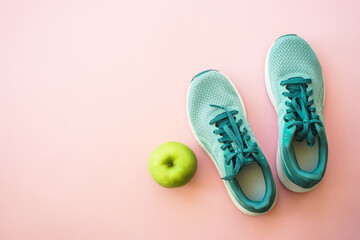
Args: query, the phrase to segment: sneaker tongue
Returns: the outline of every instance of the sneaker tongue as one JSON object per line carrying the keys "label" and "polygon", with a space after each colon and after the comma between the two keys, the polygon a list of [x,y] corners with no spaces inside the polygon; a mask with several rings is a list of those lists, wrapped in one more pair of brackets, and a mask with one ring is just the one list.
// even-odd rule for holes
{"label": "sneaker tongue", "polygon": [[255,162],[256,162],[256,160],[252,154],[251,153],[250,157],[248,157],[244,164],[244,166],[249,165]]}
{"label": "sneaker tongue", "polygon": [[[297,131],[301,131],[300,129],[298,130],[296,126],[296,124],[288,129],[285,126],[285,130],[283,134],[284,141],[286,146],[288,147],[290,146],[295,135]],[[316,133],[320,139],[324,139],[325,137],[325,133],[324,128],[320,126],[317,124],[315,124]],[[305,139],[302,141],[306,141]]]}
{"label": "sneaker tongue", "polygon": [[[242,164],[241,168],[245,166],[253,163],[257,161],[256,160],[254,156],[252,155],[254,154],[249,154],[249,156],[245,158],[245,155],[247,155],[247,153],[243,153],[244,159],[243,166]],[[233,167],[235,167],[235,162],[233,162]],[[228,151],[229,151],[229,149],[225,150]]]}

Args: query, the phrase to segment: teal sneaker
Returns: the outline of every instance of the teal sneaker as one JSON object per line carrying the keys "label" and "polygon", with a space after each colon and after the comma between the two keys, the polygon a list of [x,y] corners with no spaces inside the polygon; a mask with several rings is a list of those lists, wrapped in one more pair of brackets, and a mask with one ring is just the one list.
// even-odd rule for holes
{"label": "teal sneaker", "polygon": [[221,73],[215,70],[209,70],[200,73],[193,78],[190,85],[187,98],[187,107],[188,117],[191,129],[197,141],[212,160],[225,184],[227,191],[236,207],[245,213],[251,215],[259,215],[267,212],[275,205],[277,193],[276,187],[271,170],[264,155],[259,147],[247,121],[244,105],[239,94],[229,79]]}
{"label": "teal sneaker", "polygon": [[277,170],[279,178],[285,187],[294,192],[306,192],[311,190],[320,182],[324,175],[327,163],[328,151],[328,147],[324,124],[323,109],[325,94],[325,87],[320,63],[314,52],[307,42],[294,34],[279,37],[272,46],[267,55],[265,71],[265,79],[267,91],[270,99],[278,115],[279,135],[279,140],[277,154]]}

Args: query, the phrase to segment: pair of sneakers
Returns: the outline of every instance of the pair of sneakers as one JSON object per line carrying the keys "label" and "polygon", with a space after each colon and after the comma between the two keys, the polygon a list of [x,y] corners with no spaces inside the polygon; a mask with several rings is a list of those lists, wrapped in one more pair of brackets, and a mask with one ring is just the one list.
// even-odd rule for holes
{"label": "pair of sneakers", "polygon": [[[290,190],[296,192],[307,192],[314,188],[323,178],[327,163],[328,149],[323,116],[323,109],[325,93],[323,77],[320,64],[313,50],[306,41],[294,34],[282,36],[276,40],[269,51],[266,59],[265,74],[266,87],[270,99],[278,115],[279,137],[276,161],[277,173],[283,185]],[[225,184],[227,191],[233,202],[240,210],[249,215],[259,215],[270,211],[277,201],[277,190],[271,169],[252,132],[246,117],[245,107],[240,95],[231,81],[223,74],[215,70],[207,70],[198,74],[192,79],[187,96],[187,107],[189,122],[193,133],[197,141],[212,160]]]}

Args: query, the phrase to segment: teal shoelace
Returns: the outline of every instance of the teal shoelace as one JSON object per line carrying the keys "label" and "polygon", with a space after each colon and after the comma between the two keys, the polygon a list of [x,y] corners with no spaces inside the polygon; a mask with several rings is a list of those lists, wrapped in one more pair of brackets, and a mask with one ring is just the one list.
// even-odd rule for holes
{"label": "teal shoelace", "polygon": [[311,79],[305,79],[300,77],[296,77],[281,81],[280,85],[284,86],[285,84],[288,92],[282,92],[283,96],[287,97],[292,101],[286,101],[286,105],[288,108],[284,116],[284,120],[289,123],[287,126],[288,129],[296,124],[297,129],[295,135],[296,140],[301,142],[305,139],[308,146],[313,146],[315,142],[314,136],[316,136],[317,132],[315,128],[315,124],[322,126],[319,116],[315,114],[316,109],[311,105],[315,102],[308,97],[312,95],[312,90],[308,90],[308,84],[311,83]]}
{"label": "teal shoelace", "polygon": [[224,144],[220,147],[224,152],[224,159],[226,164],[232,168],[232,172],[227,174],[227,175],[221,179],[228,180],[234,179],[240,170],[243,165],[253,163],[254,159],[252,156],[253,153],[259,153],[258,149],[257,144],[250,141],[250,136],[246,134],[248,130],[244,127],[241,133],[240,128],[243,122],[241,119],[236,122],[236,119],[234,115],[239,112],[235,110],[229,111],[225,107],[216,105],[209,105],[212,107],[220,108],[224,110],[224,112],[218,115],[210,121],[210,125],[216,124],[214,125],[218,128],[212,133],[222,136],[217,141]]}

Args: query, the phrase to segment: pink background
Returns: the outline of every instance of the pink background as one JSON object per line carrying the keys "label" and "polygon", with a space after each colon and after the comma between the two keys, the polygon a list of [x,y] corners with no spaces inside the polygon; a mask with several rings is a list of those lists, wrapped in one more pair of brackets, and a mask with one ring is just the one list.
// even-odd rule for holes
{"label": "pink background", "polygon": [[[360,1],[317,1],[311,0],[285,1],[155,1],[17,1],[1,0],[0,8],[0,240],[180,239],[359,239],[360,209],[360,161],[359,157],[360,89],[360,27]],[[325,118],[329,145],[328,169],[322,183],[310,193],[296,194],[285,189],[275,176],[279,192],[278,203],[270,213],[259,217],[250,217],[238,211],[232,203],[214,166],[197,144],[188,127],[185,104],[187,89],[191,78],[200,71],[212,68],[222,71],[233,80],[244,100],[252,129],[275,174],[275,155],[277,144],[277,119],[264,87],[264,64],[267,51],[277,37],[289,33],[297,33],[309,42],[317,54],[323,67],[326,84]],[[161,187],[153,181],[147,169],[147,161],[150,154],[159,144],[171,140],[180,141],[191,147],[198,157],[198,170],[192,181],[182,188],[168,190]]]}

